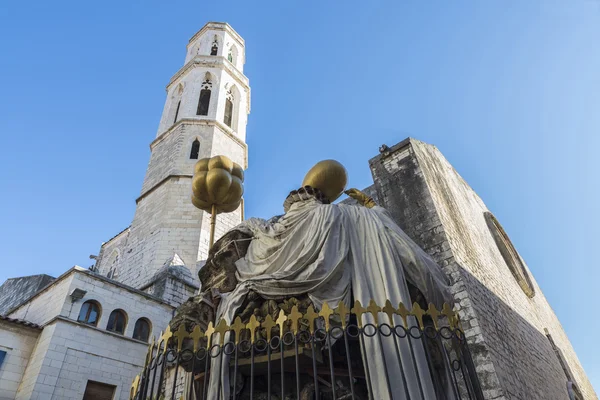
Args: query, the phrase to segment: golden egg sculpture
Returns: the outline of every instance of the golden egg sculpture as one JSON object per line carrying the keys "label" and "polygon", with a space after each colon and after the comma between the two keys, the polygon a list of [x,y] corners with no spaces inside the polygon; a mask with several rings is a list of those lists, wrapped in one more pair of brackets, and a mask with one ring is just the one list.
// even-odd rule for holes
{"label": "golden egg sculpture", "polygon": [[314,165],[307,173],[303,181],[302,186],[310,186],[314,188],[317,188],[332,202],[338,198],[343,192],[347,183],[347,172],[342,164],[335,160],[323,160]]}
{"label": "golden egg sculpture", "polygon": [[243,193],[243,188],[244,172],[240,165],[235,163],[225,156],[213,156],[215,157],[201,159],[195,164],[192,185],[192,202],[194,206],[200,209],[214,214],[234,211],[239,207]]}

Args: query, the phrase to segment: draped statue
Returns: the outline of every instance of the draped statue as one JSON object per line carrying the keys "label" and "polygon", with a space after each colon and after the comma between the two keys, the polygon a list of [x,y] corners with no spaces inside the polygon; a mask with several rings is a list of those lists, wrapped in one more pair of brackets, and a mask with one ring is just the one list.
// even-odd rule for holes
{"label": "draped statue", "polygon": [[[332,204],[346,186],[346,171],[340,163],[329,160],[317,164],[306,177],[302,187],[290,193],[284,203],[284,214],[267,220],[252,218],[243,222],[215,243],[204,266],[199,273],[202,285],[201,294],[191,301],[194,305],[184,305],[172,323],[204,323],[224,318],[230,325],[238,315],[245,323],[252,314],[263,319],[267,314],[276,317],[279,310],[296,304],[303,313],[311,304],[318,312],[324,303],[337,304],[341,301],[350,308],[355,299],[366,305],[371,300],[383,305],[388,299],[393,304],[412,304],[411,287],[440,309],[444,302],[452,303],[445,275],[437,264],[402,231],[384,208],[377,206],[372,199],[356,189],[346,190],[346,194],[357,201],[356,205]],[[395,398],[404,399],[407,390],[411,399],[436,399],[422,344],[408,341],[396,342],[367,340],[359,351],[370,372],[371,399]],[[228,359],[213,359],[212,370],[222,372],[210,374],[209,398],[219,399],[218,387],[222,392],[220,398],[228,399],[232,389]],[[193,307],[209,314],[203,318],[191,316]],[[400,367],[408,382],[421,381],[404,388]],[[372,322],[373,315],[364,315],[365,323]]]}

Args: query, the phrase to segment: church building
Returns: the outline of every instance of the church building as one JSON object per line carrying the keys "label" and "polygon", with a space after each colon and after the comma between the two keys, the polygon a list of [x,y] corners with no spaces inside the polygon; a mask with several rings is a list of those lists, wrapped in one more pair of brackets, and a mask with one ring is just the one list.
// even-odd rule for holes
{"label": "church building", "polygon": [[[198,272],[209,255],[210,214],[193,207],[190,198],[194,166],[198,159],[224,154],[245,169],[249,166],[245,127],[250,110],[250,85],[244,73],[245,49],[244,39],[226,23],[209,22],[189,40],[183,67],[168,81],[165,105],[155,138],[150,143],[150,159],[131,224],[103,244],[92,268],[75,266],[56,278],[44,275],[8,279],[0,288],[0,399],[129,400],[131,383],[143,368],[150,341],[166,329],[177,307],[199,291]],[[485,399],[557,400],[562,399],[598,399],[562,327],[529,270],[499,222],[482,201],[434,146],[409,138],[391,146],[383,145],[368,162],[374,184],[363,190],[389,211],[397,224],[436,261],[448,277]],[[220,237],[244,219],[243,201],[237,211],[218,215],[216,237]]]}

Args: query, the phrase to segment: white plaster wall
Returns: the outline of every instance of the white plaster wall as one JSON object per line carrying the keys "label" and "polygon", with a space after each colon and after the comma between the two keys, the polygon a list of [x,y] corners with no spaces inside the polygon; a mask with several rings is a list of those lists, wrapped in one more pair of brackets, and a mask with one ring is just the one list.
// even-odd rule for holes
{"label": "white plaster wall", "polygon": [[4,321],[0,321],[0,350],[7,352],[3,363],[0,367],[0,400],[14,400],[16,396],[18,388],[21,382],[31,355],[41,331],[17,324]]}

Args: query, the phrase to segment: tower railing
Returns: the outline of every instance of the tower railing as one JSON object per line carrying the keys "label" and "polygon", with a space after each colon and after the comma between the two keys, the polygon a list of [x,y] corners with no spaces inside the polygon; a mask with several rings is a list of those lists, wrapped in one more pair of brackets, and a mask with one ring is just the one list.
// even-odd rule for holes
{"label": "tower railing", "polygon": [[[386,382],[376,393],[388,393],[382,398],[397,399],[431,399],[421,382],[431,382],[436,399],[452,400],[465,399],[482,400],[483,396],[465,337],[457,313],[446,303],[440,311],[431,303],[426,311],[416,302],[409,311],[402,302],[396,308],[388,300],[383,307],[371,300],[366,308],[357,300],[350,310],[341,301],[334,310],[325,302],[318,313],[311,306],[302,314],[295,305],[288,314],[281,309],[275,320],[270,314],[260,322],[253,314],[246,324],[238,316],[230,326],[223,318],[215,325],[211,322],[205,330],[196,325],[191,333],[181,323],[174,333],[170,327],[150,344],[143,370],[134,380],[130,392],[130,400],[165,399],[188,400],[223,399],[225,392],[229,392],[228,399],[311,399],[335,400],[350,399],[374,399],[372,384],[375,372],[381,375],[381,369],[374,371],[363,361],[367,355],[363,354],[369,341],[380,346],[371,347],[382,349],[385,342],[397,350],[403,343],[408,352],[397,352],[398,367],[402,381],[400,385],[389,377],[385,354],[370,354],[371,359],[381,357],[384,367],[384,377],[377,377],[376,382]],[[228,380],[215,375],[219,365],[229,365]],[[417,351],[425,356],[427,366],[419,369]],[[392,392],[392,387],[401,389],[402,393]]]}

